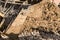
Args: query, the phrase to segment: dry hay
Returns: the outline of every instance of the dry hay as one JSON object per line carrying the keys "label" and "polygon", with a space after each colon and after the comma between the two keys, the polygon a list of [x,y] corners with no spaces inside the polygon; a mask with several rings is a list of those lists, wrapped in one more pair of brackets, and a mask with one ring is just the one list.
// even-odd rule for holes
{"label": "dry hay", "polygon": [[60,31],[60,11],[59,7],[58,7],[54,4],[48,1],[43,1],[30,7],[30,11],[31,10],[29,15],[27,16],[26,20],[23,25],[24,27],[25,25],[25,29],[23,30],[30,30],[32,28],[39,28],[37,29],[49,32],[52,32],[58,35],[59,35]]}

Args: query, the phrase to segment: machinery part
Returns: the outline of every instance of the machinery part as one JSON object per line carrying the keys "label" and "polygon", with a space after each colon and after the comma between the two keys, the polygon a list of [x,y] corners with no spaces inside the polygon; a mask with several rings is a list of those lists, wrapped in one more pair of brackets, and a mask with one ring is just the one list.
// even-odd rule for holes
{"label": "machinery part", "polygon": [[4,17],[4,14],[0,12],[0,16],[3,17]]}
{"label": "machinery part", "polygon": [[[14,20],[14,17],[16,17],[16,15],[18,15],[19,13],[18,13],[19,12],[20,8],[17,11],[14,6],[10,6],[11,7],[6,10],[6,13],[5,16],[1,22],[0,24],[0,29],[1,29],[1,31],[3,31],[3,29],[5,29],[10,22],[11,22],[11,20]],[[9,20],[10,19],[10,21]],[[14,9],[15,9],[15,10]],[[15,15],[15,16],[14,15]],[[14,16],[14,17],[13,16]],[[13,17],[13,18],[12,18]],[[7,20],[8,20],[8,21]],[[7,22],[6,21],[7,21]],[[5,27],[6,26],[6,27]],[[5,28],[4,28],[5,27]]]}
{"label": "machinery part", "polygon": [[[6,13],[5,11],[3,15],[1,12],[1,15],[3,18],[2,22],[0,24],[0,29],[1,27],[5,21],[6,17],[8,17],[8,12],[12,7],[11,5],[6,11]],[[5,5],[6,7],[6,4]],[[3,9],[4,9],[4,8],[3,7]]]}
{"label": "machinery part", "polygon": [[[35,4],[43,0],[10,0],[6,3],[13,4],[24,5],[22,3],[26,1],[27,1],[27,4]],[[0,1],[3,3],[5,3],[5,1]]]}

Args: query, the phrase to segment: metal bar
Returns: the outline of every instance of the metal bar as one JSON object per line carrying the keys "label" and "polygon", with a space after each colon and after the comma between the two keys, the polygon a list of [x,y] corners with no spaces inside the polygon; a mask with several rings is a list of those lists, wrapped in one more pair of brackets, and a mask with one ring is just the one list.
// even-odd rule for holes
{"label": "metal bar", "polygon": [[[32,5],[30,4],[21,4],[25,1],[20,1],[19,3],[13,2],[9,2],[6,4],[13,4],[16,5],[14,4],[19,5]],[[2,1],[0,2],[4,3],[6,2]]]}
{"label": "metal bar", "polygon": [[8,2],[8,0],[4,0],[6,1],[3,9],[4,10]]}
{"label": "metal bar", "polygon": [[5,20],[4,18],[0,24],[0,29],[2,26],[2,25],[5,21]]}

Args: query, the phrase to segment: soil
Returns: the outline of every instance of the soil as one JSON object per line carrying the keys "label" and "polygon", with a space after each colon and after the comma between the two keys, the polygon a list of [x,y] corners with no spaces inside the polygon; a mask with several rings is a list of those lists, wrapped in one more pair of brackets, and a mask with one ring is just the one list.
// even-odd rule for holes
{"label": "soil", "polygon": [[[11,39],[11,40],[60,40],[60,8],[53,3],[50,2],[50,1],[45,1],[45,0],[42,1],[36,4],[33,5],[32,6],[30,6],[28,8],[29,11],[27,12],[28,15],[27,15],[26,20],[24,22],[22,26],[19,26],[22,27],[23,29],[21,30],[21,28],[20,28],[20,31],[21,31],[20,34],[18,35],[19,38],[16,37],[16,38],[14,38],[15,36],[14,36],[11,34],[12,36],[10,36],[10,39],[7,40],[10,40]],[[12,27],[11,27],[12,28]],[[23,27],[24,27],[24,28]],[[15,30],[15,29],[14,29]],[[19,30],[18,30],[19,31]]]}
{"label": "soil", "polygon": [[[47,40],[51,40],[49,39],[53,40],[57,40],[55,39],[60,40],[59,37],[60,39],[60,8],[53,3],[52,3],[49,1],[43,1],[30,7],[29,10],[31,10],[25,21],[23,25],[25,28],[23,31],[23,32],[27,32],[25,31],[29,32],[33,32],[33,30],[38,30],[39,32],[40,33],[42,34],[40,35],[44,35],[42,36],[46,38],[44,40],[46,39]],[[33,38],[32,40],[34,40]],[[51,35],[53,36],[50,36]],[[56,35],[57,35],[57,36],[56,37]],[[55,37],[54,38],[54,36],[55,36]],[[28,38],[28,37],[27,36],[27,38]],[[39,36],[39,38],[40,38],[40,37]],[[50,38],[51,37],[53,38]],[[43,37],[42,39],[43,40]],[[36,38],[36,40],[37,40],[37,39]],[[38,38],[38,40],[39,40],[39,39]]]}
{"label": "soil", "polygon": [[43,30],[49,32],[51,31],[52,32],[58,35],[57,33],[59,33],[60,35],[60,8],[54,4],[48,1],[43,1],[30,7],[30,10],[32,10],[27,17],[23,25],[24,25],[26,30],[29,30],[29,28],[35,28],[36,29],[37,28],[39,30]]}

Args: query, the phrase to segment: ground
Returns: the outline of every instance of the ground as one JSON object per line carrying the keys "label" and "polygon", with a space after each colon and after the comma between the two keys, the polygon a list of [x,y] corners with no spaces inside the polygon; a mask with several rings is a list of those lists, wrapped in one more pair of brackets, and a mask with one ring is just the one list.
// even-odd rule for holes
{"label": "ground", "polygon": [[[17,31],[15,31],[16,32],[20,31],[20,33],[18,34],[18,37],[17,37],[17,35],[13,34],[7,35],[10,36],[10,39],[7,40],[10,40],[11,39],[11,40],[60,40],[60,8],[53,3],[51,3],[50,1],[44,1],[44,0],[38,3],[28,7],[27,10],[23,12],[22,15],[26,13],[26,14],[28,14],[28,15],[26,15],[26,18],[22,24],[22,26],[18,26],[16,27],[16,25],[13,25],[13,24],[17,24],[17,22],[18,22],[19,25],[19,21],[16,21],[16,20],[13,22],[11,27],[10,30],[12,30],[13,33],[15,32],[12,29],[17,30]],[[19,20],[19,15],[17,16],[18,17],[18,19],[16,18],[17,20]],[[17,30],[17,27],[21,29]],[[24,12],[26,12],[24,13]],[[21,27],[23,27],[21,28]],[[22,29],[22,28],[24,28]],[[28,10],[28,11],[27,10]],[[26,11],[27,11],[27,12]],[[14,26],[14,27],[13,27]],[[13,28],[12,27],[13,27]],[[15,28],[15,29],[14,28]],[[8,32],[9,32],[9,31]],[[19,37],[19,38],[18,37]]]}

